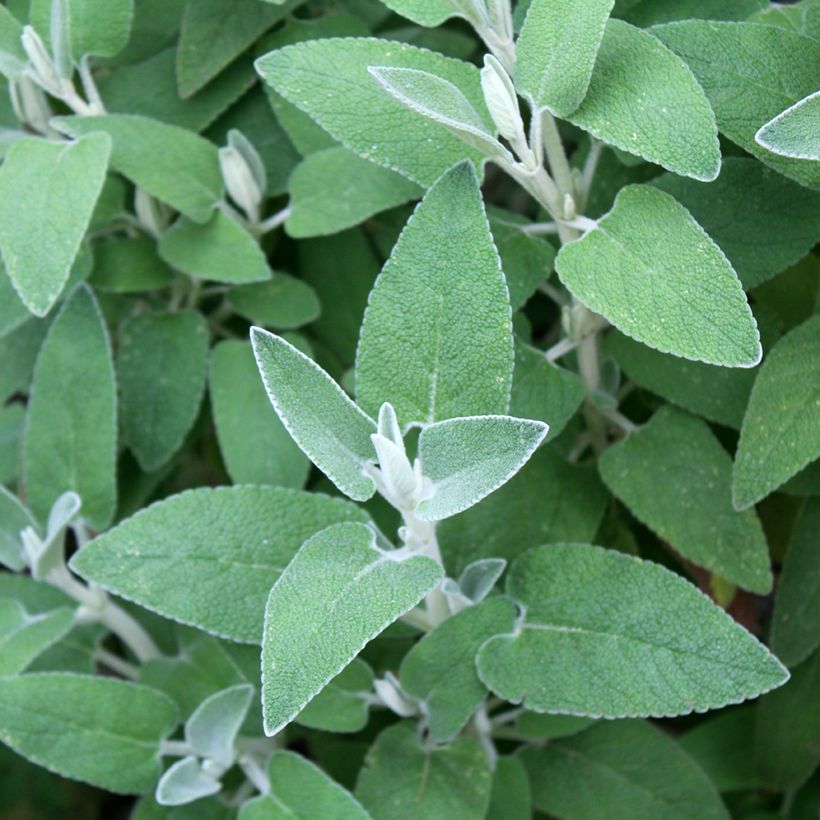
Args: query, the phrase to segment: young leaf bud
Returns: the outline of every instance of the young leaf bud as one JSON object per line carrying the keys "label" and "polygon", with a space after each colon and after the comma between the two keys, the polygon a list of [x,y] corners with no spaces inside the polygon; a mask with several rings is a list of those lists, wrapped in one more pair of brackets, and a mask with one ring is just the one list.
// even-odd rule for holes
{"label": "young leaf bud", "polygon": [[52,96],[62,98],[64,90],[64,82],[59,75],[48,51],[39,34],[30,26],[24,26],[21,38],[21,43],[30,63],[30,69],[29,73],[33,80]]}
{"label": "young leaf bud", "polygon": [[251,219],[256,220],[259,206],[262,200],[266,183],[264,167],[256,151],[247,139],[239,131],[230,131],[228,145],[219,149],[219,158],[222,175],[227,190],[232,199],[246,212]]}
{"label": "young leaf bud", "polygon": [[485,101],[495,124],[501,135],[515,145],[524,140],[523,123],[514,87],[507,73],[496,58],[488,54],[484,60],[484,67],[481,71],[481,83]]}
{"label": "young leaf bud", "polygon": [[501,40],[511,41],[513,37],[512,14],[510,0],[486,0],[486,5],[491,27]]}
{"label": "young leaf bud", "polygon": [[52,0],[50,22],[50,36],[54,67],[59,77],[69,80],[73,72],[70,38],[70,20],[67,5],[67,0]]}

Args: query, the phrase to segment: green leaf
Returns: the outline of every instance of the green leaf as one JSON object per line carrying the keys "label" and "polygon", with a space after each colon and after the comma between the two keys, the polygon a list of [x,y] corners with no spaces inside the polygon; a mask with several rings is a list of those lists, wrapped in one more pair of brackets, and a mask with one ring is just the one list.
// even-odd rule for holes
{"label": "green leaf", "polygon": [[27,527],[31,527],[37,532],[39,527],[29,511],[20,500],[7,489],[0,484],[0,564],[17,573],[26,566],[23,554],[20,532]]}
{"label": "green leaf", "polygon": [[636,26],[645,27],[675,20],[698,19],[742,20],[768,5],[767,0],[704,0],[679,0],[671,5],[663,0],[637,0],[637,2],[622,15],[624,19]]}
{"label": "green leaf", "polygon": [[593,467],[568,464],[553,450],[542,447],[510,482],[469,510],[441,523],[438,529],[438,538],[451,575],[455,575],[470,562],[482,558],[499,557],[512,560],[527,549],[549,541],[571,540],[588,541],[595,536],[607,505],[608,495]]}
{"label": "green leaf", "polygon": [[569,121],[601,140],[679,174],[705,181],[716,179],[721,161],[714,114],[703,91],[685,63],[651,34],[619,20],[611,19],[607,24],[587,93],[581,105],[568,117]]}
{"label": "green leaf", "polygon": [[736,512],[731,503],[731,460],[706,423],[670,406],[660,408],[648,423],[606,451],[600,458],[599,470],[607,486],[635,515],[685,558],[750,591],[767,595],[773,584],[768,548],[762,528],[754,511]]}
{"label": "green leaf", "polygon": [[414,818],[458,818],[462,820],[484,820],[490,795],[492,775],[486,753],[474,738],[464,736],[447,746],[424,746],[413,727],[401,723],[383,730],[369,751],[357,783],[356,795],[375,820],[410,820]]}
{"label": "green leaf", "polygon": [[370,436],[377,431],[375,422],[359,409],[336,383],[313,361],[283,339],[258,328],[252,328],[251,337],[257,364],[268,396],[283,424],[302,450],[342,492],[357,501],[365,501],[375,493],[374,481],[365,473],[366,465],[376,460]]}
{"label": "green leaf", "polygon": [[39,655],[47,648],[63,638],[72,628],[74,617],[74,610],[68,607],[59,608],[44,614],[30,615],[19,601],[8,598],[0,598],[0,678],[20,673]]}
{"label": "green leaf", "polygon": [[31,314],[19,297],[5,269],[2,258],[2,254],[0,251],[0,337],[4,336],[31,318]]}
{"label": "green leaf", "polygon": [[48,327],[48,322],[32,318],[0,338],[0,359],[3,363],[3,367],[0,371],[0,401],[5,401],[17,392],[27,392],[38,352]]}
{"label": "green leaf", "polygon": [[820,188],[820,165],[810,160],[779,157],[756,143],[754,137],[761,125],[801,99],[817,90],[817,77],[820,72],[820,41],[774,26],[740,22],[714,22],[687,20],[656,27],[652,32],[688,63],[709,98],[721,133],[777,171],[807,187]]}
{"label": "green leaf", "polygon": [[277,750],[269,759],[267,771],[271,787],[270,793],[248,801],[239,809],[238,820],[285,820],[289,818],[324,818],[328,820],[369,820],[370,816],[352,795],[306,758],[289,751]]}
{"label": "green leaf", "polygon": [[432,739],[439,744],[455,738],[488,693],[476,674],[475,657],[480,645],[495,635],[512,631],[517,610],[509,599],[497,596],[463,610],[442,623],[416,643],[403,659],[400,669],[400,679],[403,691],[424,703],[423,710]]}
{"label": "green leaf", "polygon": [[374,531],[367,526],[351,522],[332,526],[307,540],[271,589],[265,612],[265,631],[262,650],[263,712],[266,735],[274,735],[298,715],[307,703],[360,652],[363,647],[399,617],[418,603],[442,579],[442,570],[437,561],[422,555],[410,556],[387,552],[377,547]]}
{"label": "green leaf", "polygon": [[779,114],[760,128],[755,135],[755,141],[760,145],[778,155],[800,159],[820,160],[820,138],[817,125],[820,120],[820,90],[804,98]]}
{"label": "green leaf", "polygon": [[593,718],[577,717],[569,715],[553,714],[546,714],[526,711],[521,714],[516,722],[516,729],[523,738],[531,740],[550,740],[574,735],[590,727],[597,721]]}
{"label": "green leaf", "polygon": [[816,695],[820,687],[820,652],[816,652],[793,671],[792,679],[779,691],[771,693],[761,700],[757,710],[754,753],[757,769],[764,782],[778,791],[791,791],[807,780],[820,762],[820,703]]}
{"label": "green leaf", "polygon": [[259,376],[250,344],[236,340],[226,340],[216,346],[211,354],[209,380],[211,404],[221,453],[229,474],[235,483],[261,484],[299,488],[305,484],[310,464],[280,421],[272,407]]}
{"label": "green leaf", "polygon": [[177,715],[175,705],[162,693],[144,686],[113,679],[64,673],[40,673],[0,679],[0,740],[31,761],[54,772],[119,794],[140,794],[152,789],[160,772],[158,745],[177,724]]}
{"label": "green leaf", "polygon": [[186,756],[172,764],[161,777],[155,791],[155,799],[162,806],[178,806],[187,804],[221,792],[221,783],[213,774],[205,770],[200,762],[194,756]]}
{"label": "green leaf", "polygon": [[403,427],[456,417],[507,412],[513,366],[511,323],[508,293],[485,214],[475,175],[471,167],[463,163],[447,173],[433,186],[409,220],[371,292],[361,331],[356,364],[356,396],[364,410],[374,415],[384,401],[392,403]]}
{"label": "green leaf", "polygon": [[457,8],[458,0],[451,2],[447,0],[381,0],[384,4],[397,13],[423,26],[430,27],[437,27],[446,20],[459,14]]}
{"label": "green leaf", "polygon": [[515,418],[508,416],[475,416],[438,422],[423,428],[419,438],[419,456],[426,481],[422,497],[413,514],[421,520],[434,521],[450,517],[472,506],[507,482],[526,463],[542,441],[549,427],[542,422]]}
{"label": "green leaf", "polygon": [[526,615],[514,634],[492,638],[478,652],[478,675],[495,694],[535,711],[595,717],[667,717],[724,706],[754,697],[786,682],[789,673],[769,651],[689,582],[660,566],[631,556],[581,544],[554,544],[532,549],[515,561],[507,577],[507,593],[525,607]]}
{"label": "green leaf", "polygon": [[[67,30],[71,55],[77,63],[86,54],[101,57],[114,57],[124,48],[129,38],[134,10],[134,0],[64,0],[65,17],[63,24]],[[31,0],[29,22],[46,41],[50,40],[50,23],[53,5],[52,0]]]}
{"label": "green leaf", "polygon": [[288,100],[310,116],[335,139],[363,158],[396,171],[421,185],[430,186],[447,168],[467,157],[477,164],[484,158],[479,152],[467,146],[444,127],[409,110],[380,86],[367,69],[371,66],[409,68],[428,72],[455,85],[485,120],[488,116],[483,100],[478,69],[472,65],[402,43],[370,38],[334,38],[294,44],[270,53],[257,61],[256,68],[264,80]]}
{"label": "green leaf", "polygon": [[516,85],[523,95],[528,98],[534,110],[548,109],[557,116],[565,117],[577,109],[587,93],[608,18],[615,0],[572,0],[568,2],[553,0],[535,0],[530,5],[517,42]]}
{"label": "green leaf", "polygon": [[554,741],[542,749],[526,749],[520,757],[529,773],[534,805],[549,815],[576,820],[590,820],[601,816],[601,807],[606,806],[606,816],[613,820],[728,820],[729,815],[718,794],[703,772],[673,739],[646,721],[602,722],[579,735]]}
{"label": "green leaf", "polygon": [[0,483],[9,484],[17,481],[20,470],[23,433],[25,418],[25,407],[17,403],[0,406]]}
{"label": "green leaf", "polygon": [[563,247],[556,260],[556,269],[564,285],[591,310],[601,314],[624,333],[656,349],[688,359],[731,367],[752,367],[762,358],[758,330],[740,283],[727,258],[684,207],[667,194],[649,186],[629,185],[621,190],[611,211],[584,237]]}
{"label": "green leaf", "polygon": [[70,143],[33,139],[18,140],[10,149],[0,170],[0,245],[6,270],[17,293],[31,312],[40,317],[47,314],[65,286],[103,184],[111,150],[111,141],[104,134],[94,134]]}
{"label": "green leaf", "polygon": [[293,329],[312,322],[320,315],[320,303],[312,287],[301,280],[280,272],[275,272],[272,278],[266,282],[238,286],[231,288],[228,294],[228,302],[237,313],[252,322],[264,326],[279,329]]}
{"label": "green leaf", "polygon": [[24,72],[28,59],[21,43],[21,38],[23,26],[5,5],[0,7],[0,72],[9,79],[20,77]]}
{"label": "green leaf", "polygon": [[142,236],[136,237],[119,237],[94,245],[94,264],[89,283],[98,291],[118,293],[138,293],[161,288],[169,284],[175,272],[161,260],[157,252],[157,243],[153,239]]}
{"label": "green leaf", "polygon": [[159,468],[179,449],[196,418],[204,391],[208,349],[208,329],[203,317],[198,311],[180,311],[172,313],[142,313],[127,320],[122,326],[117,362],[120,392],[122,440],[133,452],[144,471],[150,472]]}
{"label": "green leaf", "polygon": [[374,214],[401,204],[420,195],[419,186],[395,172],[363,159],[345,147],[335,147],[310,154],[295,168],[288,185],[292,211],[285,225],[289,235],[300,238],[331,234],[359,224]]}
{"label": "green leaf", "polygon": [[113,516],[116,500],[116,387],[109,336],[95,297],[87,287],[81,286],[68,299],[51,325],[37,360],[28,407],[24,446],[24,469],[28,503],[37,519],[45,520],[54,502],[63,492],[73,490],[82,498],[82,515],[95,529],[105,529]]}
{"label": "green leaf", "polygon": [[820,498],[810,498],[805,503],[791,538],[781,572],[771,628],[770,642],[773,650],[786,666],[793,667],[800,663],[820,645],[820,636],[816,627],[820,620],[820,569],[816,554],[816,537],[820,529]]}
{"label": "green leaf", "polygon": [[344,500],[282,488],[241,486],[190,490],[149,506],[82,548],[72,559],[71,565],[79,574],[113,592],[167,617],[239,642],[260,643],[262,635],[264,604],[271,586],[304,541],[314,533],[340,521],[367,521],[366,514]]}
{"label": "green leaf", "polygon": [[245,283],[269,280],[272,275],[263,252],[251,234],[235,220],[220,210],[216,210],[206,224],[199,224],[183,217],[164,233],[158,244],[159,255],[167,263],[193,277],[213,281],[231,283]]}
{"label": "green leaf", "polygon": [[222,195],[223,187],[216,146],[190,131],[141,116],[124,114],[53,118],[52,125],[75,137],[94,131],[104,131],[110,135],[113,143],[111,165],[133,183],[185,215],[195,222],[204,223],[210,219],[214,207]]}
{"label": "green leaf", "polygon": [[197,757],[212,759],[221,765],[230,766],[235,758],[234,744],[251,703],[254,689],[250,684],[239,684],[212,695],[202,702],[185,723],[185,739]]}
{"label": "green leaf", "polygon": [[734,465],[732,490],[735,508],[745,509],[766,496],[820,455],[820,315],[816,315],[782,337],[766,357],[753,388],[744,419]]}
{"label": "green leaf", "polygon": [[685,207],[726,254],[746,289],[755,287],[795,263],[811,250],[820,235],[820,193],[814,192],[785,179],[764,165],[749,158],[729,157],[724,160],[720,176],[709,186],[668,174],[654,180],[652,184],[670,194]]}
{"label": "green leaf", "polygon": [[336,733],[359,732],[367,723],[369,711],[368,703],[362,695],[371,692],[373,685],[373,672],[365,662],[355,657],[342,671],[325,686],[323,690],[295,717],[295,722],[303,726]]}
{"label": "green leaf", "polygon": [[263,33],[292,9],[293,3],[277,7],[256,2],[248,3],[243,0],[188,0],[183,14],[176,62],[179,96],[184,99],[188,98],[204,86],[259,38]]}
{"label": "green leaf", "polygon": [[526,770],[518,757],[504,756],[496,760],[489,806],[486,815],[486,820],[531,820],[532,816],[531,799],[531,790]]}

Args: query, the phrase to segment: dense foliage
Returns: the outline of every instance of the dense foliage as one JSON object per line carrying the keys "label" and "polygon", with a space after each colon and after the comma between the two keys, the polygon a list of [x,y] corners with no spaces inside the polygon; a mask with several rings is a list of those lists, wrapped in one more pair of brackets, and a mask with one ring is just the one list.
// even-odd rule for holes
{"label": "dense foliage", "polygon": [[820,805],[820,301],[820,91],[820,1],[772,6],[759,0],[507,0],[5,0],[0,12],[0,216],[0,742],[0,813],[5,817],[405,820],[812,818]]}

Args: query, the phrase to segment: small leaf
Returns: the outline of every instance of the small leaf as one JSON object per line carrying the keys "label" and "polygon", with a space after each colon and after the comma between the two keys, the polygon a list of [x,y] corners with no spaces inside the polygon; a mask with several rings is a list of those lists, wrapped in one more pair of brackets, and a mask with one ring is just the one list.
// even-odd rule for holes
{"label": "small leaf", "polygon": [[305,484],[310,464],[282,424],[271,405],[259,375],[250,343],[226,339],[213,349],[210,361],[210,398],[220,450],[228,472],[234,482],[300,488]]}
{"label": "small leaf", "polygon": [[778,155],[800,159],[820,160],[820,138],[818,126],[820,122],[820,90],[804,98],[779,114],[759,129],[755,136],[755,141],[760,145]]}
{"label": "small leaf", "polygon": [[226,767],[231,765],[235,757],[234,744],[250,705],[254,690],[250,684],[241,684],[213,694],[200,704],[185,724],[185,738],[196,756],[212,760]]}
{"label": "small leaf", "polygon": [[136,185],[181,212],[195,222],[204,223],[209,220],[214,207],[222,195],[223,187],[216,146],[190,131],[141,116],[122,114],[53,118],[52,125],[76,137],[94,131],[103,131],[110,135],[113,145],[111,165]]}
{"label": "small leaf", "polygon": [[26,565],[24,557],[20,535],[21,531],[28,527],[33,528],[35,532],[39,532],[39,526],[23,503],[5,487],[0,484],[0,563],[14,572],[20,572]]}
{"label": "small leaf", "polygon": [[648,186],[630,185],[621,190],[611,211],[584,237],[563,247],[555,262],[561,280],[586,306],[607,318],[624,333],[660,351],[698,361],[731,367],[752,367],[760,361],[761,351],[757,326],[737,277],[726,257],[684,207],[667,194]]}
{"label": "small leaf", "polygon": [[333,526],[306,541],[271,590],[266,609],[262,659],[263,711],[266,735],[274,735],[294,718],[315,695],[353,659],[369,641],[416,604],[442,580],[441,566],[433,559],[420,555],[405,557],[378,549],[373,530],[362,524],[347,523]]}
{"label": "small leaf", "polygon": [[368,703],[362,695],[371,692],[373,685],[373,672],[365,662],[355,657],[345,668],[322,689],[295,718],[295,722],[303,726],[329,732],[343,733],[360,731],[367,723],[369,711]]}
{"label": "small leaf", "polygon": [[339,521],[367,521],[366,514],[344,500],[280,488],[239,486],[190,490],[149,506],[82,548],[72,559],[71,567],[88,579],[159,614],[239,642],[257,643],[261,641],[264,604],[271,586],[307,537]]}
{"label": "small leaf", "polygon": [[232,287],[228,294],[228,302],[237,313],[255,324],[276,329],[294,329],[314,321],[320,314],[321,308],[317,296],[312,287],[302,280],[277,271],[269,281]]}
{"label": "small leaf", "polygon": [[39,673],[0,679],[0,740],[31,761],[63,776],[83,781],[117,794],[141,794],[152,789],[160,772],[158,746],[177,724],[175,705],[162,693],[144,686],[114,679],[63,673]]}
{"label": "small leaf", "polygon": [[554,544],[530,550],[515,561],[507,578],[507,593],[525,607],[526,615],[514,634],[491,638],[478,653],[478,675],[495,694],[535,711],[593,717],[667,717],[724,706],[757,696],[786,682],[789,673],[768,650],[690,583],[665,568],[631,556],[581,544]]}
{"label": "small leaf", "polygon": [[820,455],[820,317],[816,315],[782,337],[768,355],[761,368],[752,391],[741,431],[733,472],[733,498],[736,509],[745,509],[766,496]]}
{"label": "small leaf", "polygon": [[81,285],[68,299],[51,325],[37,360],[28,407],[24,446],[24,469],[28,503],[36,517],[44,521],[56,499],[65,491],[77,492],[82,500],[82,514],[95,529],[105,529],[113,516],[116,499],[116,386],[108,333],[96,299],[87,287]]}
{"label": "small leaf", "polygon": [[191,276],[206,280],[230,283],[258,282],[270,279],[272,275],[263,252],[253,237],[237,221],[218,209],[206,224],[200,224],[183,218],[176,222],[161,238],[158,245],[159,254],[164,261]]}
{"label": "small leaf", "polygon": [[269,759],[267,771],[272,793],[245,802],[239,811],[238,820],[274,820],[287,817],[314,818],[325,818],[329,820],[370,820],[370,816],[351,794],[328,776],[317,766],[306,758],[289,751],[277,750]]}
{"label": "small leaf", "polygon": [[685,558],[750,591],[767,595],[773,584],[768,548],[763,530],[754,511],[736,513],[731,504],[731,460],[706,423],[670,406],[660,408],[647,424],[605,452],[599,460],[599,472],[610,490],[641,520]]}
{"label": "small leaf", "polygon": [[204,390],[208,343],[208,330],[202,315],[195,311],[179,311],[172,313],[142,313],[127,320],[123,325],[117,362],[121,403],[121,420],[123,441],[134,453],[141,467],[147,472],[158,469],[178,450],[196,418]]}
{"label": "small leaf", "polygon": [[612,820],[633,820],[640,818],[659,820],[727,820],[729,815],[713,785],[698,766],[671,737],[647,722],[633,721],[602,722],[575,736],[553,741],[544,749],[527,749],[520,755],[530,777],[535,807],[549,815],[582,820],[599,817],[602,805],[606,805],[606,816]]}
{"label": "small leaf", "polygon": [[40,654],[67,634],[73,625],[74,610],[68,607],[59,608],[44,614],[30,615],[19,601],[9,598],[0,598],[0,678],[21,673]]}
{"label": "small leaf", "polygon": [[283,424],[299,446],[342,492],[357,501],[368,500],[376,490],[373,481],[364,471],[366,465],[376,459],[370,436],[377,431],[375,422],[359,409],[333,380],[313,361],[283,339],[258,328],[252,328],[251,335],[255,357],[268,395]]}
{"label": "small leaf", "polygon": [[[66,15],[64,23],[69,39],[71,55],[77,63],[85,54],[103,57],[114,57],[124,48],[129,38],[134,10],[134,0],[65,0],[64,4]],[[51,0],[32,0],[29,15],[29,21],[43,37],[48,37],[53,4]]]}
{"label": "small leaf", "polygon": [[651,34],[619,20],[609,19],[587,93],[580,107],[568,117],[569,121],[601,140],[679,174],[705,181],[715,180],[719,172],[721,160],[714,115],[704,92],[685,63]]}
{"label": "small leaf", "polygon": [[487,756],[476,739],[464,736],[447,746],[424,746],[413,727],[404,723],[388,727],[380,734],[369,751],[357,783],[356,795],[377,820],[405,820],[409,818],[458,818],[462,820],[483,820],[489,800],[492,776]]}
{"label": "small leaf", "polygon": [[111,140],[103,134],[93,134],[70,143],[33,139],[18,140],[10,149],[0,169],[0,244],[6,269],[17,293],[32,313],[41,317],[48,313],[65,286],[104,181],[111,151]]}
{"label": "small leaf", "polygon": [[402,43],[372,38],[329,38],[290,45],[268,54],[256,61],[256,69],[264,80],[288,100],[311,117],[334,138],[363,158],[398,172],[421,185],[430,186],[445,170],[467,157],[477,164],[484,158],[479,152],[467,146],[442,125],[418,116],[380,87],[368,70],[370,66],[409,68],[427,72],[454,84],[483,117],[488,117],[483,101],[478,70],[472,65]]}
{"label": "small leaf", "polygon": [[426,483],[422,498],[414,513],[419,519],[431,521],[450,517],[472,506],[505,483],[520,470],[543,440],[549,427],[542,422],[503,416],[475,416],[464,418],[456,418],[430,425],[422,430],[419,440],[419,454],[423,474],[430,483]]}
{"label": "small leaf", "polygon": [[356,396],[363,409],[374,416],[383,402],[392,403],[403,427],[461,416],[507,412],[513,365],[509,297],[485,215],[475,173],[464,163],[449,171],[433,186],[409,220],[371,292],[362,327],[356,362]]}
{"label": "small leaf", "polygon": [[447,742],[456,737],[486,696],[486,688],[478,678],[475,667],[475,656],[481,644],[495,635],[512,631],[516,613],[515,607],[509,599],[499,596],[467,608],[448,619],[427,634],[405,655],[400,668],[400,679],[403,691],[424,702],[424,711],[432,739],[438,743]]}
{"label": "small leaf", "polygon": [[446,20],[458,14],[458,0],[451,2],[447,0],[383,0],[384,4],[397,13],[423,26],[430,27],[436,27],[440,25]]}
{"label": "small leaf", "polygon": [[189,756],[177,761],[165,772],[157,785],[155,796],[157,803],[163,806],[177,806],[186,804],[217,793],[221,790],[221,783],[210,774],[204,771],[199,761],[195,757]]}
{"label": "small leaf", "polygon": [[577,109],[587,92],[606,24],[615,0],[572,0],[566,3],[553,0],[535,0],[530,5],[517,42],[516,79],[518,89],[529,99],[534,110],[548,109],[557,116],[565,117]]}
{"label": "small leaf", "polygon": [[816,537],[820,529],[820,499],[813,498],[806,501],[792,535],[781,571],[771,627],[771,647],[786,666],[792,667],[800,663],[820,645],[820,635],[817,629],[820,618],[820,568],[817,561],[816,550]]}

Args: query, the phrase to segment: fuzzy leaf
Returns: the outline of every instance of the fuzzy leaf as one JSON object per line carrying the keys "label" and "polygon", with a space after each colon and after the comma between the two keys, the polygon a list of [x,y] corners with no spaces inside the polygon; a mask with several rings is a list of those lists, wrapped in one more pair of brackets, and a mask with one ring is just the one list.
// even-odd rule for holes
{"label": "fuzzy leaf", "polygon": [[[66,14],[63,24],[67,30],[71,54],[77,63],[85,54],[103,57],[114,57],[124,48],[129,38],[134,10],[134,0],[63,0]],[[51,0],[32,0],[29,13],[29,22],[46,41],[50,41],[50,22],[53,4]]]}
{"label": "fuzzy leaf", "polygon": [[515,561],[507,577],[507,593],[527,609],[525,617],[514,634],[491,638],[478,653],[478,675],[493,692],[511,702],[520,702],[533,711],[596,717],[667,717],[724,706],[754,697],[786,682],[789,673],[769,651],[689,582],[660,566],[631,556],[581,544],[554,544],[530,550]]}
{"label": "fuzzy leaf", "polygon": [[382,0],[384,4],[397,13],[423,26],[430,27],[436,27],[449,18],[458,15],[457,2],[449,2],[449,0]]}
{"label": "fuzzy leaf", "polygon": [[373,481],[364,471],[367,464],[376,460],[370,437],[376,430],[375,422],[358,408],[334,381],[313,361],[283,339],[258,328],[253,328],[251,334],[257,365],[270,400],[285,427],[299,446],[342,492],[357,501],[367,500],[376,491]]}
{"label": "fuzzy leaf", "polygon": [[767,595],[773,584],[767,543],[761,526],[754,511],[736,512],[731,504],[731,460],[706,423],[670,406],[665,406],[658,411],[647,424],[605,452],[598,463],[601,476],[612,492],[641,520],[685,558],[750,591]]}
{"label": "fuzzy leaf", "polygon": [[308,702],[359,653],[365,645],[399,617],[418,603],[442,578],[441,566],[431,558],[420,555],[402,557],[377,548],[373,529],[361,524],[347,523],[333,526],[306,541],[271,590],[266,607],[262,657],[263,712],[266,735],[274,735],[295,718]]}
{"label": "fuzzy leaf", "polygon": [[275,272],[271,280],[245,285],[238,285],[229,289],[228,302],[236,313],[254,323],[266,327],[280,329],[294,329],[313,322],[320,314],[321,306],[314,289],[303,280],[280,272]]}
{"label": "fuzzy leaf", "polygon": [[496,761],[493,779],[490,801],[485,820],[531,820],[532,814],[530,785],[526,770],[518,757],[510,755],[499,757]]}
{"label": "fuzzy leaf", "polygon": [[177,713],[173,702],[160,692],[144,686],[113,679],[64,673],[39,673],[0,679],[0,740],[31,761],[52,771],[119,794],[140,794],[152,789],[160,773],[158,746],[177,724]]}
{"label": "fuzzy leaf", "polygon": [[733,472],[733,498],[736,509],[745,509],[768,495],[820,455],[820,315],[815,315],[781,338],[768,355],[761,368],[752,391],[741,431]]}
{"label": "fuzzy leaf", "polygon": [[329,732],[343,733],[360,731],[367,724],[369,708],[363,694],[372,690],[373,684],[373,672],[365,662],[355,657],[345,668],[322,689],[295,718],[295,722],[303,726]]}
{"label": "fuzzy leaf", "polygon": [[192,750],[198,757],[211,759],[225,766],[230,766],[235,756],[234,743],[250,706],[254,688],[248,684],[240,684],[211,695],[200,704],[185,724],[185,737]]}
{"label": "fuzzy leaf", "polygon": [[175,762],[164,772],[157,785],[155,796],[156,802],[163,806],[175,806],[187,804],[218,793],[221,789],[221,784],[214,776],[204,770],[200,762],[194,756],[187,756]]}
{"label": "fuzzy leaf", "polygon": [[0,598],[0,678],[18,674],[24,670],[36,657],[67,634],[73,626],[74,610],[68,607],[62,607],[43,614],[30,615],[19,601],[9,598]]}
{"label": "fuzzy leaf", "polygon": [[520,470],[543,440],[549,427],[542,422],[527,420],[506,416],[475,416],[463,418],[456,418],[430,425],[422,430],[419,440],[419,455],[424,476],[430,482],[413,514],[422,520],[438,520],[450,517],[472,506],[505,483]]}
{"label": "fuzzy leaf", "polygon": [[607,23],[587,94],[580,106],[568,117],[569,121],[603,141],[662,166],[670,171],[704,181],[710,181],[718,176],[721,160],[714,114],[703,91],[686,64],[651,34],[619,20],[611,19]]}
{"label": "fuzzy leaf", "polygon": [[557,116],[565,117],[577,109],[586,95],[607,22],[615,0],[572,0],[568,3],[557,0],[535,0],[530,5],[517,42],[516,78],[518,89],[530,100],[534,110],[548,109]]}
{"label": "fuzzy leaf", "polygon": [[116,499],[116,388],[109,336],[97,302],[90,290],[83,286],[73,292],[51,325],[37,360],[28,407],[24,446],[24,469],[28,503],[37,519],[45,520],[53,504],[62,493],[71,490],[79,494],[82,500],[82,516],[96,529],[105,529],[113,516]]}
{"label": "fuzzy leaf", "polygon": [[6,270],[17,293],[31,312],[38,316],[47,314],[64,288],[104,182],[111,149],[111,140],[103,134],[93,134],[73,142],[55,142],[38,139],[22,139],[13,145],[0,168],[0,245]]}
{"label": "fuzzy leaf", "polygon": [[16,496],[0,484],[0,563],[14,572],[18,572],[24,568],[25,562],[23,555],[20,532],[27,527],[31,527],[37,532],[39,527],[29,511]]}
{"label": "fuzzy leaf", "polygon": [[240,642],[257,643],[261,641],[264,604],[271,586],[302,544],[311,535],[339,521],[367,521],[366,514],[344,500],[282,488],[241,486],[190,490],[149,506],[85,546],[72,558],[71,565],[79,574],[118,594],[164,616]]}
{"label": "fuzzy leaf", "polygon": [[402,43],[370,38],[331,38],[292,45],[267,54],[256,62],[257,70],[265,81],[288,100],[310,116],[334,138],[363,158],[396,171],[422,185],[429,186],[447,169],[466,157],[480,164],[482,155],[448,132],[444,126],[419,116],[385,91],[368,71],[369,66],[410,68],[425,71],[454,84],[485,120],[488,116],[483,101],[478,70],[472,65]]}
{"label": "fuzzy leaf", "polygon": [[630,185],[621,190],[611,211],[600,220],[597,227],[578,240],[563,247],[556,260],[556,269],[562,281],[579,300],[631,337],[661,351],[686,358],[729,367],[752,367],[760,361],[761,349],[757,327],[737,276],[723,253],[686,210],[669,195],[648,186]]}
{"label": "fuzzy leaf", "polygon": [[119,293],[137,293],[158,289],[168,285],[174,276],[174,271],[161,260],[157,252],[157,242],[147,237],[119,237],[94,245],[94,265],[89,282],[96,291]]}
{"label": "fuzzy leaf", "polygon": [[513,356],[509,296],[485,215],[475,173],[464,163],[449,171],[433,186],[409,220],[371,292],[360,335],[356,366],[356,396],[364,410],[374,416],[383,402],[392,402],[402,427],[462,416],[507,412],[513,368]]}
{"label": "fuzzy leaf", "polygon": [[779,155],[799,159],[820,160],[820,105],[820,90],[806,97],[785,110],[761,127],[755,135],[755,141],[768,150]]}
{"label": "fuzzy leaf", "polygon": [[210,219],[213,208],[222,195],[223,187],[216,146],[190,131],[141,116],[124,114],[112,114],[100,116],[60,117],[51,120],[54,126],[75,137],[95,131],[105,131],[112,139],[111,165],[135,184],[196,222],[205,223]]}

